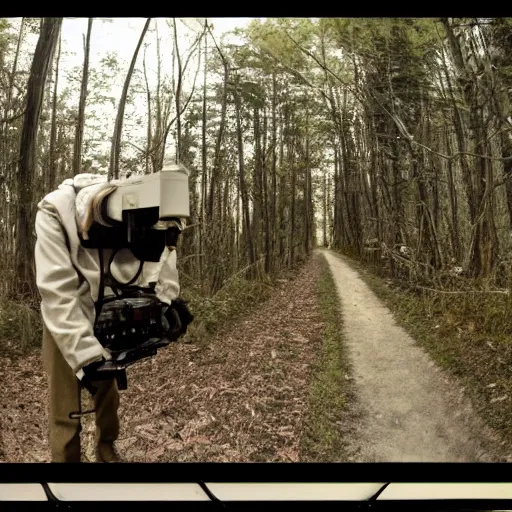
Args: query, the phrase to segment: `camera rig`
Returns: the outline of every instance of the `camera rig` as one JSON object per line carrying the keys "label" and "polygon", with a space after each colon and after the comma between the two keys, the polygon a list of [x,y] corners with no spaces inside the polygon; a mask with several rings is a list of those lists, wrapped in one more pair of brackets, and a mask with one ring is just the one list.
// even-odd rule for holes
{"label": "camera rig", "polygon": [[[142,272],[145,262],[159,262],[164,251],[174,251],[183,228],[183,219],[190,217],[189,204],[188,171],[181,165],[169,165],[156,173],[104,184],[89,200],[87,228],[80,233],[81,246],[98,250],[101,271],[94,329],[95,337],[111,354],[111,360],[91,364],[84,368],[83,385],[93,392],[94,388],[90,383],[105,379],[117,378],[119,390],[127,387],[126,368],[137,361],[156,355],[158,349],[167,346],[184,334],[193,318],[184,302],[177,298],[167,303],[159,299],[155,290],[157,282],[151,282],[145,287],[134,285]],[[139,262],[138,272],[127,282],[121,283],[112,276],[111,267],[115,257],[121,249],[128,249]],[[112,289],[113,295],[105,297],[105,287]],[[105,269],[105,251],[111,252]]]}

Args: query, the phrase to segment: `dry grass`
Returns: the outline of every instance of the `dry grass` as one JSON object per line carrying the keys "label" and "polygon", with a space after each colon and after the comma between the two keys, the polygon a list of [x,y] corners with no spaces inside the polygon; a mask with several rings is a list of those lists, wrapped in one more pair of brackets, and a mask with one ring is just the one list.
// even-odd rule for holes
{"label": "dry grass", "polygon": [[42,333],[42,327],[39,312],[28,305],[6,300],[0,300],[0,355],[2,351],[17,350],[24,350],[30,348],[39,343]]}

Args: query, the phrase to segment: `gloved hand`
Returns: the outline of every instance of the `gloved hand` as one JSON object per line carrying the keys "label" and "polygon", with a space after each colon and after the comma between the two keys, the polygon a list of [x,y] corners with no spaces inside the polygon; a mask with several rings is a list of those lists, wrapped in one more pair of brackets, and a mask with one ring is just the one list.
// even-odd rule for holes
{"label": "gloved hand", "polygon": [[190,312],[186,304],[188,304],[181,299],[175,299],[164,313],[164,318],[167,324],[167,330],[166,335],[170,341],[175,341],[185,334],[187,331],[188,325],[193,321],[194,317]]}
{"label": "gloved hand", "polygon": [[119,369],[117,366],[110,367],[108,362],[104,357],[99,361],[95,361],[84,367],[83,368],[84,375],[81,380],[82,385],[86,389],[94,396],[99,388],[94,384],[104,380],[116,379],[118,384],[118,389],[126,389],[126,372],[124,368]]}
{"label": "gloved hand", "polygon": [[103,366],[106,361],[104,357],[101,360],[93,362],[87,365],[82,368],[84,374],[81,380],[82,386],[90,392],[94,396],[98,389],[93,383],[101,380],[98,374],[98,370]]}

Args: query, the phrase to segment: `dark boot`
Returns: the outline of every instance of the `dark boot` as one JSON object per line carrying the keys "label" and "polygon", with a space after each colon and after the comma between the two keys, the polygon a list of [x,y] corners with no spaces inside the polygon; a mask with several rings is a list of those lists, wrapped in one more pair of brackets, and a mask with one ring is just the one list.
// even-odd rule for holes
{"label": "dark boot", "polygon": [[97,444],[96,453],[96,458],[97,462],[105,463],[112,462],[125,462],[118,453],[114,443],[101,442]]}
{"label": "dark boot", "polygon": [[111,381],[104,381],[99,383],[98,390],[94,397],[96,416],[97,433],[96,438],[97,443],[96,456],[98,462],[123,462],[115,448],[115,441],[118,437],[119,431],[119,421],[117,412],[119,405],[119,396],[115,379]]}

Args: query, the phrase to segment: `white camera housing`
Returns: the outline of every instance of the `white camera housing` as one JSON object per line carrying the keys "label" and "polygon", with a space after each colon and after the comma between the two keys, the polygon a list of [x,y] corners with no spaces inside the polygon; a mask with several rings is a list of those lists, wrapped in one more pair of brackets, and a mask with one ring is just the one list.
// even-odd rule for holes
{"label": "white camera housing", "polygon": [[165,221],[174,218],[190,218],[189,173],[183,165],[170,164],[163,167],[161,171],[147,175],[139,176],[116,182],[118,188],[109,196],[107,210],[108,217],[114,220],[123,221],[123,211],[153,208],[159,207],[159,220]]}

